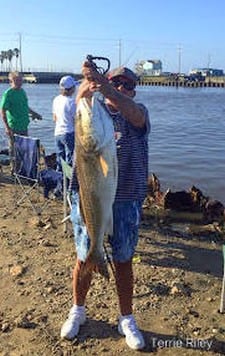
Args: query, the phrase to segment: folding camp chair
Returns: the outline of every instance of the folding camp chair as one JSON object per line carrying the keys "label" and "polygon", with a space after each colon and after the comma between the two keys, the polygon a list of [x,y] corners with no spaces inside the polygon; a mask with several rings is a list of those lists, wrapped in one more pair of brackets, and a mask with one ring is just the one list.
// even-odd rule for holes
{"label": "folding camp chair", "polygon": [[64,225],[64,232],[67,232],[67,223],[70,217],[70,214],[68,214],[68,206],[70,211],[72,207],[71,205],[70,194],[70,193],[68,190],[68,182],[71,180],[72,176],[72,167],[62,158],[61,157],[61,162],[63,174],[63,218],[62,222]]}
{"label": "folding camp chair", "polygon": [[223,250],[222,248],[223,256],[223,267],[224,271],[223,275],[222,286],[221,296],[220,307],[220,313],[224,313],[225,309],[225,245],[223,245]]}
{"label": "folding camp chair", "polygon": [[4,171],[3,170],[3,166],[9,166],[10,164],[10,158],[8,154],[6,154],[3,150],[1,151],[0,152],[0,172]]}
{"label": "folding camp chair", "polygon": [[10,164],[10,162],[9,149],[5,147],[8,147],[8,143],[6,138],[0,131],[0,173],[3,173],[3,167],[5,166],[9,166]]}
{"label": "folding camp chair", "polygon": [[20,194],[20,198],[17,198],[16,207],[26,200],[28,200],[34,212],[38,215],[40,214],[47,204],[47,202],[45,199],[44,203],[40,204],[40,197],[38,197],[38,206],[35,206],[35,203],[31,197],[31,195],[39,185],[40,163],[40,140],[36,138],[21,136],[16,134],[14,135],[13,160],[13,175],[15,179],[15,185],[21,187]]}

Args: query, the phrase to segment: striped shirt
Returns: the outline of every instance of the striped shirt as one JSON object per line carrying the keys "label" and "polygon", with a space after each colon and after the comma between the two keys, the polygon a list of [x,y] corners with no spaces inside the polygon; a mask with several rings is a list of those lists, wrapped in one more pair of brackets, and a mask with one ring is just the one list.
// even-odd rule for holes
{"label": "striped shirt", "polygon": [[[148,136],[150,132],[150,121],[147,108],[141,104],[137,104],[144,109],[146,124],[144,128],[136,128],[123,118],[120,113],[109,113],[112,117],[114,125],[115,135],[117,146],[118,170],[118,183],[115,201],[123,201],[142,200],[145,198],[147,191],[148,165]],[[78,186],[75,170],[75,165],[74,163],[72,179],[70,186],[71,190],[77,190]]]}
{"label": "striped shirt", "polygon": [[112,115],[114,124],[115,134],[117,142],[118,172],[118,183],[115,201],[121,201],[142,200],[145,198],[147,190],[148,166],[148,136],[150,132],[150,122],[147,109],[141,104],[137,104],[144,109],[146,124],[144,128],[137,128],[132,125],[119,114]]}

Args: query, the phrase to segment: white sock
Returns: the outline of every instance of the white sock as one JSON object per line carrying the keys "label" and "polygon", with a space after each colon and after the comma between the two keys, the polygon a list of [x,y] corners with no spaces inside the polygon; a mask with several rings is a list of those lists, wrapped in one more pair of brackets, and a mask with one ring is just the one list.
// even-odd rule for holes
{"label": "white sock", "polygon": [[74,310],[72,311],[77,311],[79,313],[85,313],[85,306],[79,306],[75,304],[74,304],[72,308]]}
{"label": "white sock", "polygon": [[124,320],[125,319],[133,319],[133,314],[128,314],[130,315],[121,315],[120,317],[120,321]]}

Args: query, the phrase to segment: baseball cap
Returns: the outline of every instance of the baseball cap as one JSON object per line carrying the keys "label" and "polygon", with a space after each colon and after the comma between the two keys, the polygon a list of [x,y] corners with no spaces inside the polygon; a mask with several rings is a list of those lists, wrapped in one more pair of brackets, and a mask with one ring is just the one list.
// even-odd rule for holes
{"label": "baseball cap", "polygon": [[131,81],[136,82],[139,80],[138,76],[131,70],[126,67],[119,67],[109,72],[108,77],[109,81],[110,80],[116,77],[121,76],[126,78]]}
{"label": "baseball cap", "polygon": [[76,86],[76,83],[74,79],[72,78],[74,77],[68,76],[63,76],[60,80],[59,85],[61,89],[69,89]]}

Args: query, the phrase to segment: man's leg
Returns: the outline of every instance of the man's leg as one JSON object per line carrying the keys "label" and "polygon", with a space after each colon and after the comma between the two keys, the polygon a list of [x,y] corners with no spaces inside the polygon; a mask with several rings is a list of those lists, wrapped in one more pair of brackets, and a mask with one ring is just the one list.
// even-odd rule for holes
{"label": "man's leg", "polygon": [[132,314],[132,309],[133,287],[133,275],[132,264],[132,260],[123,263],[119,262],[114,262],[115,269],[116,273],[116,286],[119,300],[119,304],[120,310],[122,316]]}
{"label": "man's leg", "polygon": [[116,284],[119,302],[120,311],[121,315],[119,319],[118,330],[120,334],[125,336],[127,345],[132,349],[138,350],[145,348],[145,342],[143,337],[136,324],[136,322],[132,312],[133,287],[133,281],[132,260],[122,263],[118,262],[114,262],[116,273]]}
{"label": "man's leg", "polygon": [[67,133],[65,136],[65,159],[68,164],[72,166],[73,161],[74,145],[75,140],[74,135],[74,133]]}
{"label": "man's leg", "polygon": [[133,277],[132,260],[138,240],[138,229],[140,220],[141,202],[132,201],[130,202],[123,202],[115,203],[113,209],[114,227],[113,236],[109,236],[109,241],[112,247],[112,252],[116,275],[115,277],[121,316],[119,318],[119,322],[118,329],[119,333],[125,336],[127,345],[133,349],[143,349],[145,345],[144,339],[136,324],[135,319],[132,313],[133,285]]}
{"label": "man's leg", "polygon": [[81,277],[81,272],[82,266],[84,263],[78,259],[74,268],[73,275],[73,295],[74,305],[83,306],[84,306],[86,297],[87,294],[91,283],[92,277],[92,272],[86,273]]}
{"label": "man's leg", "polygon": [[84,324],[86,320],[85,306],[84,306],[87,293],[89,289],[91,282],[92,277],[92,273],[81,273],[83,263],[85,263],[81,261],[85,261],[89,247],[89,240],[87,232],[86,227],[80,214],[79,197],[77,193],[72,193],[72,201],[71,220],[73,225],[74,233],[74,238],[76,247],[77,255],[77,261],[73,273],[73,305],[70,311],[67,319],[64,323],[61,329],[61,337],[71,340],[79,333],[80,326]]}
{"label": "man's leg", "polygon": [[79,333],[80,326],[84,324],[86,320],[85,306],[85,301],[91,282],[92,277],[92,273],[87,273],[81,277],[81,272],[83,261],[77,260],[73,273],[73,299],[74,303],[70,311],[67,319],[63,325],[61,329],[61,337],[71,340]]}
{"label": "man's leg", "polygon": [[65,135],[57,135],[59,136],[55,136],[55,140],[56,154],[56,161],[57,165],[56,170],[60,172],[62,172],[61,159],[62,157],[65,161],[65,146],[63,142],[64,136]]}

